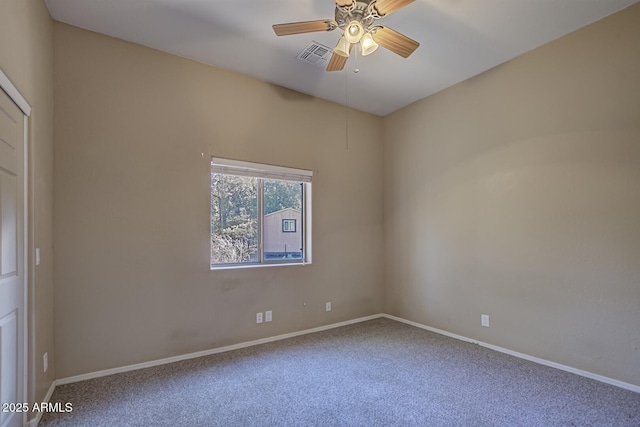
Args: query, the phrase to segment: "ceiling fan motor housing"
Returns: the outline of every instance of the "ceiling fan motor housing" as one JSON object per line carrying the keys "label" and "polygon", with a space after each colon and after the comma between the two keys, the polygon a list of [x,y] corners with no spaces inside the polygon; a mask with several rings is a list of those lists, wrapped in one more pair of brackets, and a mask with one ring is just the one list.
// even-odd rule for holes
{"label": "ceiling fan motor housing", "polygon": [[344,8],[336,7],[335,14],[335,19],[340,29],[345,30],[346,25],[353,21],[359,22],[364,29],[368,29],[375,20],[379,17],[374,7],[369,7],[373,0],[358,0],[353,4]]}

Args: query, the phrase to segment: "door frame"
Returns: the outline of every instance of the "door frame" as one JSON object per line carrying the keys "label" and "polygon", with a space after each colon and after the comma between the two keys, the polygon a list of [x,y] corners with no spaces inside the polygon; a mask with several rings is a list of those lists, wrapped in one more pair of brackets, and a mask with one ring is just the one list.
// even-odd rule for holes
{"label": "door frame", "polygon": [[[29,380],[28,376],[29,368],[29,348],[28,344],[29,340],[29,306],[28,302],[29,272],[32,271],[32,257],[29,256],[30,250],[29,231],[33,225],[29,220],[29,201],[32,194],[28,191],[30,182],[29,177],[30,172],[29,165],[29,119],[32,110],[30,105],[0,67],[0,87],[16,105],[20,109],[24,116],[23,171],[23,237],[24,241],[23,246],[23,255],[24,259],[23,266],[23,279],[22,283],[23,293],[23,350],[23,373],[22,377],[23,385],[23,402],[28,402]],[[27,412],[23,412],[22,424],[27,425]]]}

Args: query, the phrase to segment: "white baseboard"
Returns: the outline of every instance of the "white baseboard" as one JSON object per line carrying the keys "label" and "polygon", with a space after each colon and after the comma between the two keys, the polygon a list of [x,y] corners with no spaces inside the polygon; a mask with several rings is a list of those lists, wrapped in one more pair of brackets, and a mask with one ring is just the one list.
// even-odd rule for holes
{"label": "white baseboard", "polygon": [[[635,392],[640,393],[640,386],[624,382],[586,371],[536,357],[472,339],[395,316],[382,313],[318,327],[232,345],[156,360],[64,378],[54,381],[46,397],[47,403],[55,387],[55,386],[77,382],[135,370],[221,353],[290,338],[327,330],[375,319],[383,317],[456,339],[478,345],[523,359],[572,373]],[[40,416],[30,421],[28,427],[36,427]]]}
{"label": "white baseboard", "polygon": [[72,383],[106,376],[145,368],[167,364],[176,362],[230,351],[272,342],[336,328],[379,318],[383,316],[382,314],[368,316],[318,327],[275,336],[212,349],[146,362],[84,374],[69,377],[56,380],[55,384],[60,385]]}
{"label": "white baseboard", "polygon": [[543,359],[497,346],[472,339],[418,323],[388,314],[381,314],[382,317],[400,322],[463,341],[479,345],[486,348],[540,364],[548,366],[612,385],[635,392],[640,393],[640,386],[628,383],[572,367]]}
{"label": "white baseboard", "polygon": [[[42,417],[43,413],[44,412],[37,412],[37,414],[35,417],[28,421],[27,426],[28,427],[37,427]],[[55,389],[56,385],[56,381],[53,381],[44,398],[40,403],[45,402],[49,402],[52,395]]]}

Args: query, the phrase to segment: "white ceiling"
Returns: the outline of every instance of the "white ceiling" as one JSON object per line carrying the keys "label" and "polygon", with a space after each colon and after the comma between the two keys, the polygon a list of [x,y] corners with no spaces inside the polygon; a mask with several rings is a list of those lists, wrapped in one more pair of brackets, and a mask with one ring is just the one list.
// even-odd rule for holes
{"label": "white ceiling", "polygon": [[355,64],[353,53],[344,71],[329,73],[295,58],[312,40],[334,47],[342,31],[314,33],[277,37],[271,28],[271,24],[333,18],[335,5],[331,0],[45,0],[53,19],[250,76],[381,116],[471,77],[635,3],[640,0],[419,0],[378,21],[418,41],[422,44],[407,60],[382,48],[364,58],[358,55],[359,74],[354,73]]}

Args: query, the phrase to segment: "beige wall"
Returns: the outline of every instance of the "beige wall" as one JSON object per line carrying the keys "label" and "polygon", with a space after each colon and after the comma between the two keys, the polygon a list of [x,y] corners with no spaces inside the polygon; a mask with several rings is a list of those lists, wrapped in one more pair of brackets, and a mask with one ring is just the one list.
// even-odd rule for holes
{"label": "beige wall", "polygon": [[[354,111],[349,112],[350,144],[345,141],[346,108],[243,76],[55,22],[54,27],[55,69],[55,238],[56,244],[55,281],[57,374],[59,378],[237,343],[378,313],[382,308],[382,123],[378,117]],[[209,175],[211,155],[222,157],[313,170],[313,265],[209,271]],[[255,325],[255,312],[273,310],[273,323]],[[333,301],[333,312],[325,312],[324,303]]]}
{"label": "beige wall", "polygon": [[[384,118],[384,159],[385,163],[384,210],[386,310],[392,314],[461,335],[638,385],[640,381],[640,142],[640,5],[636,5]],[[491,316],[490,329],[479,326],[482,312]]]}
{"label": "beige wall", "polygon": [[[0,5],[0,67],[31,105],[32,113],[29,123],[29,161],[31,170],[29,174],[30,186],[29,195],[32,226],[30,230],[30,248],[39,247],[41,251],[41,264],[30,272],[29,297],[30,324],[29,329],[29,399],[33,402],[42,400],[54,378],[53,311],[53,278],[52,205],[53,187],[52,183],[53,165],[53,72],[52,23],[47,9],[43,1],[1,0]],[[49,353],[50,369],[44,374],[42,360],[44,352]]]}

